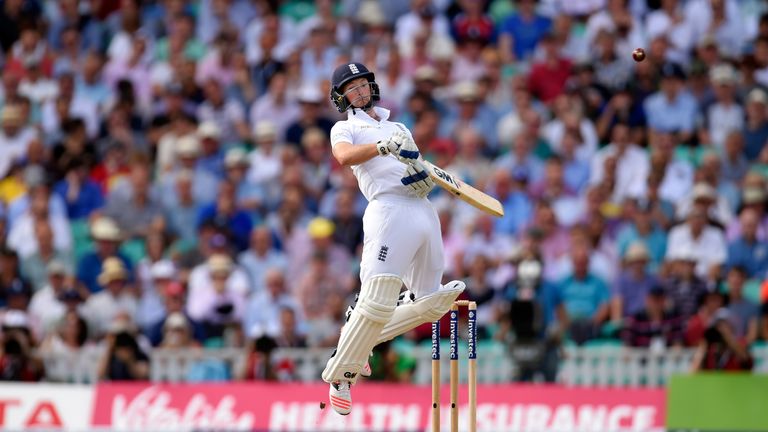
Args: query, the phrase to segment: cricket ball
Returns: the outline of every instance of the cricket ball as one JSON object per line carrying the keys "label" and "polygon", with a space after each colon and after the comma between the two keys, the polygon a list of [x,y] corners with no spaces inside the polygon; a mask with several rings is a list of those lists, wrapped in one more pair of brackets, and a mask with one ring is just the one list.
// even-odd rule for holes
{"label": "cricket ball", "polygon": [[643,48],[637,48],[633,51],[632,55],[633,59],[637,62],[640,62],[644,60],[646,56],[646,54]]}

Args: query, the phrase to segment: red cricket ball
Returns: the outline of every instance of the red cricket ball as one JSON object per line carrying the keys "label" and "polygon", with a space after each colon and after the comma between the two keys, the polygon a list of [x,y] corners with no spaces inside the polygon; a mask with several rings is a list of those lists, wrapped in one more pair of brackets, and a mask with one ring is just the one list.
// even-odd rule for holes
{"label": "red cricket ball", "polygon": [[633,59],[637,62],[640,62],[644,60],[646,56],[646,54],[643,48],[637,48],[633,51],[632,55]]}

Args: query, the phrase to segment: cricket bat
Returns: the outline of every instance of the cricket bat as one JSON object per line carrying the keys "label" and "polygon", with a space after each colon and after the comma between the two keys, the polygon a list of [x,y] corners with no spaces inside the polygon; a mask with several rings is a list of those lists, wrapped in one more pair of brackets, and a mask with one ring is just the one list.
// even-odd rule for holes
{"label": "cricket bat", "polygon": [[428,169],[428,173],[435,183],[455,196],[476,208],[484,212],[494,216],[500,217],[504,215],[504,211],[500,202],[496,199],[490,196],[468,184],[463,182],[455,175],[448,172],[425,160],[420,160]]}

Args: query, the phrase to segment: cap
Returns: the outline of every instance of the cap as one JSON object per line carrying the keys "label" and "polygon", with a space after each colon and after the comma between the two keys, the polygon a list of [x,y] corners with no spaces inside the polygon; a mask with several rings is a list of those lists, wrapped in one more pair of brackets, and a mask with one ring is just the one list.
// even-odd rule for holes
{"label": "cap", "polygon": [[208,259],[207,264],[209,270],[211,274],[216,273],[227,273],[231,272],[233,264],[231,259],[228,255],[222,254],[214,254]]}
{"label": "cap", "polygon": [[261,121],[257,123],[254,129],[254,138],[258,141],[266,140],[275,139],[277,135],[277,130],[275,126],[272,122],[268,121]]}
{"label": "cap", "polygon": [[184,287],[181,283],[176,281],[172,281],[165,286],[164,295],[167,296],[183,296],[185,291]]}
{"label": "cap", "polygon": [[738,81],[738,76],[736,70],[729,64],[725,63],[714,66],[710,71],[709,76],[711,81],[715,84],[724,84],[729,85],[734,84]]}
{"label": "cap", "polygon": [[378,1],[374,0],[364,0],[360,5],[357,11],[357,21],[362,24],[377,26],[383,25],[387,23],[387,18],[384,14],[384,11]]}
{"label": "cap", "polygon": [[754,102],[764,104],[768,104],[768,96],[761,88],[755,88],[749,92],[747,98],[747,102]]}
{"label": "cap", "polygon": [[220,128],[214,122],[210,121],[205,121],[199,125],[197,130],[197,134],[200,139],[204,139],[208,138],[219,139],[221,135]]}
{"label": "cap", "polygon": [[668,62],[661,67],[660,74],[662,78],[673,78],[683,80],[686,78],[685,73],[681,67],[676,63]]}
{"label": "cap", "polygon": [[308,228],[308,232],[311,238],[315,239],[318,238],[326,238],[331,236],[335,230],[335,226],[333,222],[328,219],[320,217],[316,217],[309,222]]}
{"label": "cap", "polygon": [[114,281],[127,279],[127,271],[123,263],[119,258],[113,257],[109,257],[102,263],[102,270],[98,277],[98,283],[103,286],[108,284]]}
{"label": "cap", "polygon": [[378,26],[386,24],[387,22],[382,8],[378,1],[374,0],[364,0],[359,6],[357,14],[357,21],[362,24],[373,26]]}
{"label": "cap", "polygon": [[694,185],[692,192],[692,196],[694,201],[701,199],[717,200],[718,195],[716,190],[711,186],[707,183],[699,182]]}
{"label": "cap", "polygon": [[0,116],[0,121],[4,124],[8,123],[17,124],[21,122],[22,118],[22,114],[20,108],[13,106],[7,106],[2,110],[2,114]]}
{"label": "cap", "polygon": [[455,85],[453,93],[457,100],[479,100],[479,87],[476,82],[472,81],[464,81]]}
{"label": "cap", "polygon": [[153,279],[171,279],[175,278],[176,274],[176,269],[174,264],[170,260],[164,259],[154,263],[151,267],[150,273]]}
{"label": "cap", "polygon": [[190,135],[186,135],[177,139],[175,145],[177,154],[181,156],[197,156],[200,152],[200,143],[197,137]]}
{"label": "cap", "polygon": [[121,241],[121,233],[119,228],[115,222],[111,218],[105,217],[100,217],[94,221],[91,226],[91,235],[95,240],[112,241]]}
{"label": "cap", "polygon": [[28,316],[25,312],[18,310],[12,309],[6,311],[3,316],[2,325],[5,328],[28,328],[29,324]]}
{"label": "cap", "polygon": [[629,262],[646,261],[649,259],[649,253],[648,249],[644,243],[639,241],[631,243],[624,256],[625,261]]}
{"label": "cap", "polygon": [[765,202],[766,198],[765,192],[758,188],[752,187],[748,187],[743,190],[742,197],[742,204],[745,205],[760,204]]}
{"label": "cap", "polygon": [[317,86],[313,84],[307,83],[302,86],[299,90],[298,95],[298,101],[302,103],[312,103],[317,104],[323,101],[323,95]]}
{"label": "cap", "polygon": [[47,264],[46,269],[48,275],[68,275],[71,273],[65,264],[61,261],[57,259],[53,259]]}
{"label": "cap", "polygon": [[227,168],[237,166],[245,166],[249,165],[248,155],[244,149],[240,148],[231,148],[226,154],[224,159],[224,163]]}
{"label": "cap", "polygon": [[417,68],[414,73],[414,80],[423,81],[432,81],[436,80],[437,76],[437,72],[435,68],[429,65],[424,65]]}
{"label": "cap", "polygon": [[169,315],[165,321],[163,325],[163,329],[188,329],[189,322],[185,316],[180,312],[174,312]]}

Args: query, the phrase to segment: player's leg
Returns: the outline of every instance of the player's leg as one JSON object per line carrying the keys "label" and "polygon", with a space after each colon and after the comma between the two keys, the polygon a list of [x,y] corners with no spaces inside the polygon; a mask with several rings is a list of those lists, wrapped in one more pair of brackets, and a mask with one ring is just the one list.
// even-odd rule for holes
{"label": "player's leg", "polygon": [[428,222],[429,228],[424,243],[420,246],[404,279],[405,284],[414,295],[413,302],[407,300],[397,307],[390,322],[385,325],[378,339],[377,344],[390,340],[415,328],[420,325],[438,320],[448,311],[455,300],[466,289],[463,281],[452,281],[444,285],[440,284],[444,268],[444,254],[439,219],[435,211],[430,206],[424,209],[424,217]]}
{"label": "player's leg", "polygon": [[409,208],[398,208],[395,204],[373,201],[369,206],[364,217],[364,230],[365,236],[361,269],[362,286],[356,305],[352,310],[341,334],[337,349],[329,360],[322,374],[323,380],[332,384],[329,391],[331,406],[341,414],[348,414],[351,409],[351,398],[349,386],[355,383],[370,354],[385,324],[390,321],[395,310],[402,285],[401,277],[409,267],[420,241],[420,235],[413,235],[415,230],[410,227]]}

